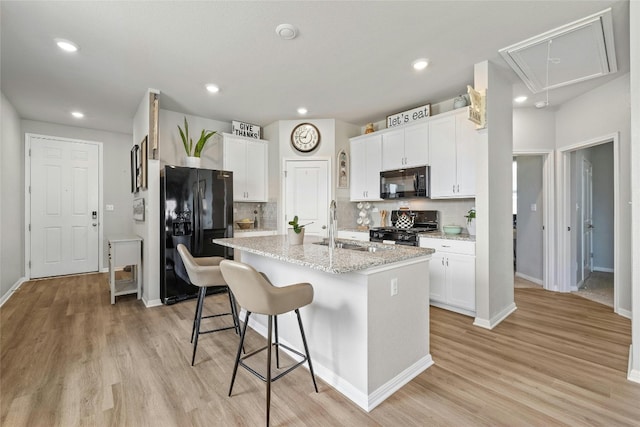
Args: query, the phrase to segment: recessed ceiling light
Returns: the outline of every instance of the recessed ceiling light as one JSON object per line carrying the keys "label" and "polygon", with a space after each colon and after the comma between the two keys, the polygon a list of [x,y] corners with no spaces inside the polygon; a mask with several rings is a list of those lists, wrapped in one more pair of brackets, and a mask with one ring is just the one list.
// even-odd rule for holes
{"label": "recessed ceiling light", "polygon": [[220,90],[218,86],[214,84],[207,84],[206,87],[207,90],[212,93],[218,93]]}
{"label": "recessed ceiling light", "polygon": [[513,99],[517,103],[521,103],[527,100],[528,99],[527,96],[519,96]]}
{"label": "recessed ceiling light", "polygon": [[306,115],[308,111],[306,108],[302,107],[301,107],[297,109],[298,114],[302,115]]}
{"label": "recessed ceiling light", "polygon": [[423,70],[429,65],[428,59],[424,58],[422,58],[415,60],[412,64],[413,68],[418,71]]}
{"label": "recessed ceiling light", "polygon": [[297,35],[297,30],[293,25],[289,24],[281,24],[276,27],[276,32],[282,40],[289,40],[294,39]]}
{"label": "recessed ceiling light", "polygon": [[78,45],[68,40],[62,39],[55,39],[57,46],[61,49],[67,52],[75,52],[79,50]]}
{"label": "recessed ceiling light", "polygon": [[76,111],[74,111],[70,113],[72,116],[79,119],[84,117],[84,114],[82,112]]}

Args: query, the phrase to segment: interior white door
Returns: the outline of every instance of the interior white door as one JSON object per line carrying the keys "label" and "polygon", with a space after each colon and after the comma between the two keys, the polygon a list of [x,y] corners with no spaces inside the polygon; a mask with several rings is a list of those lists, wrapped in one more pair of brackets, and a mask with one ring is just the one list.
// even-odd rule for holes
{"label": "interior white door", "polygon": [[583,245],[582,250],[582,281],[586,280],[593,270],[593,221],[592,214],[593,210],[592,201],[592,164],[587,160],[583,158],[582,173],[582,225],[583,237],[582,241]]}
{"label": "interior white door", "polygon": [[31,278],[71,274],[98,271],[99,235],[99,192],[98,145],[44,137],[31,137],[30,178],[30,222]]}
{"label": "interior white door", "polygon": [[328,172],[329,166],[327,160],[311,160],[307,161],[287,160],[285,164],[285,228],[289,228],[288,222],[297,215],[299,224],[310,224],[305,226],[305,234],[326,236],[328,227],[329,191],[329,176]]}

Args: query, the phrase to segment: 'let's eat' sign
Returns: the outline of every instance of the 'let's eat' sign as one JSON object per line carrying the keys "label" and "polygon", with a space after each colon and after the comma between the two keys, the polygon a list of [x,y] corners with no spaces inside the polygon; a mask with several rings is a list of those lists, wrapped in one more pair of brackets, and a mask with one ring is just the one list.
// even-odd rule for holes
{"label": "'let's eat' sign", "polygon": [[394,114],[387,117],[387,128],[391,128],[396,126],[405,125],[417,121],[424,119],[430,116],[430,104],[426,104],[426,105],[419,107],[403,112]]}

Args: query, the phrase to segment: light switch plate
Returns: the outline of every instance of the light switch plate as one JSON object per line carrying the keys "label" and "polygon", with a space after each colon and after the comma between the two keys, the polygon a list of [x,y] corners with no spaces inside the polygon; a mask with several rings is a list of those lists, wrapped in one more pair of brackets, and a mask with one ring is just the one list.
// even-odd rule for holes
{"label": "light switch plate", "polygon": [[107,204],[106,207],[106,211],[114,211],[114,205],[110,204]]}

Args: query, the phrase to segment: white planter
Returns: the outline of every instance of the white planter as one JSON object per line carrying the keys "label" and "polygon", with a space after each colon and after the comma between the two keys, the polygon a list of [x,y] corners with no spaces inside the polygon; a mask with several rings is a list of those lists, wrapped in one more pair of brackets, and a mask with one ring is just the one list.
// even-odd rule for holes
{"label": "white planter", "polygon": [[184,161],[184,166],[189,167],[196,168],[200,168],[201,164],[201,158],[199,157],[187,156]]}
{"label": "white planter", "polygon": [[300,233],[295,233],[294,229],[290,227],[287,231],[288,235],[288,241],[289,245],[302,245],[303,243],[304,237],[304,233],[305,229],[303,228],[302,228]]}
{"label": "white planter", "polygon": [[474,218],[467,223],[467,226],[468,232],[470,236],[475,236],[476,234],[476,219]]}

